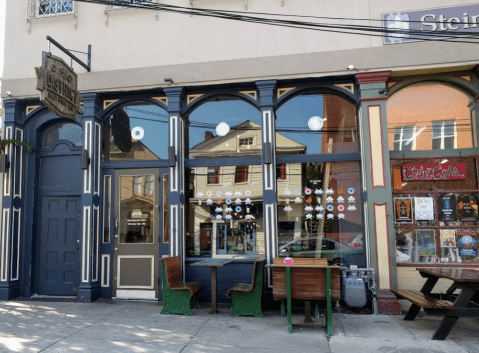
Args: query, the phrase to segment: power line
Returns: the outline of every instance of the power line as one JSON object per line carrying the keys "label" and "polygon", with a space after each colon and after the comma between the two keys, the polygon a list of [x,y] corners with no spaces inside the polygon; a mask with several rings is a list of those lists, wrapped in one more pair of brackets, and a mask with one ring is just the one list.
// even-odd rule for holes
{"label": "power line", "polygon": [[[427,41],[431,40],[436,41],[442,41],[458,43],[478,44],[475,37],[471,36],[471,32],[463,31],[459,31],[448,33],[437,33],[430,31],[392,29],[376,26],[349,25],[311,22],[293,21],[267,18],[263,17],[247,16],[243,12],[223,11],[207,9],[196,9],[158,3],[132,2],[125,2],[117,0],[76,0],[82,2],[143,9],[183,14],[210,17],[276,26],[300,29],[305,29],[333,33],[362,35],[382,37],[386,34],[401,34],[408,35],[410,39]],[[269,16],[284,16],[277,14],[272,14],[262,13]],[[344,20],[355,20],[357,19],[339,18],[333,18]],[[469,40],[457,39],[462,37],[467,36]],[[367,20],[375,21],[372,18]],[[431,21],[430,23],[436,23]]]}

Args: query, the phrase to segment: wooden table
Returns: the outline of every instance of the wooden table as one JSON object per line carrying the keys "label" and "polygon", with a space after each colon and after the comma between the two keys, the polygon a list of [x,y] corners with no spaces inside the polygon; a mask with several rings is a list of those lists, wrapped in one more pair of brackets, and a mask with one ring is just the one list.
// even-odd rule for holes
{"label": "wooden table", "polygon": [[[442,310],[444,317],[439,327],[434,334],[432,339],[437,340],[444,340],[453,328],[459,317],[479,317],[479,308],[467,307],[471,299],[479,288],[479,271],[471,269],[441,268],[429,267],[431,268],[417,268],[421,276],[428,279],[420,291],[425,295],[429,295],[440,278],[450,279],[454,282],[447,291],[448,300],[453,301],[453,305],[446,307]],[[421,307],[416,304],[412,304],[404,320],[414,320],[418,313]],[[459,294],[455,299],[452,295],[456,289],[460,290]]]}
{"label": "wooden table", "polygon": [[217,306],[217,267],[225,265],[234,261],[227,259],[208,259],[210,260],[205,260],[192,263],[191,262],[191,266],[207,267],[211,267],[211,313],[214,314],[218,313]]}
{"label": "wooden table", "polygon": [[331,288],[331,269],[336,269],[340,270],[338,266],[327,266],[323,265],[303,264],[294,264],[288,265],[284,264],[276,264],[266,265],[267,267],[278,268],[285,268],[286,275],[287,303],[288,332],[292,334],[292,325],[291,302],[292,298],[291,281],[291,268],[320,268],[325,269],[326,273],[326,291],[327,313],[326,321],[327,325],[327,332],[330,337],[332,334],[332,311]]}

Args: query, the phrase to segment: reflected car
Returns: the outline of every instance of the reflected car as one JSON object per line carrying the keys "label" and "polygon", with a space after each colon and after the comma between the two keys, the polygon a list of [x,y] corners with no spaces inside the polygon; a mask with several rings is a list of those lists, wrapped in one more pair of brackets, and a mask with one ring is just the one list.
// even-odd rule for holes
{"label": "reflected car", "polygon": [[319,238],[314,237],[312,238],[300,238],[289,242],[279,247],[279,257],[285,257],[288,255],[291,257],[301,257],[308,258],[315,257],[319,254],[328,260],[328,265],[336,265],[346,267],[350,265],[358,265],[358,267],[364,266],[365,258],[363,254],[363,245],[352,247],[347,244],[343,243],[331,238],[322,238],[322,245],[321,250],[317,250],[317,242]]}

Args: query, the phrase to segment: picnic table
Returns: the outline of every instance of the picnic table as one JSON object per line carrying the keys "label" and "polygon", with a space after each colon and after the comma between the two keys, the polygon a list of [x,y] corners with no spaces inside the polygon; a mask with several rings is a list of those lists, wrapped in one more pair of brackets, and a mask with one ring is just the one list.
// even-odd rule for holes
{"label": "picnic table", "polygon": [[[444,340],[453,328],[459,317],[479,317],[479,307],[472,307],[471,299],[479,288],[479,271],[471,269],[441,268],[427,267],[429,268],[417,268],[422,277],[428,278],[420,291],[408,290],[392,290],[399,298],[406,299],[413,302],[404,320],[414,320],[422,307],[427,314],[438,314],[445,316],[431,339],[438,340]],[[440,278],[444,278],[453,281],[453,283],[446,292],[446,300],[437,299],[438,296],[431,292]],[[455,297],[453,294],[456,289],[461,291]]]}

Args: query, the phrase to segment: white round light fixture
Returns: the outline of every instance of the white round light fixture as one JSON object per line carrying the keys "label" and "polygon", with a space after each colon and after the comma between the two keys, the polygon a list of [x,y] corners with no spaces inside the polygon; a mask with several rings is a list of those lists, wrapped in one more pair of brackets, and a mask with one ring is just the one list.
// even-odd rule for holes
{"label": "white round light fixture", "polygon": [[222,122],[218,124],[216,128],[216,132],[218,136],[224,136],[228,134],[230,130],[230,126],[226,123],[224,122]]}
{"label": "white round light fixture", "polygon": [[131,135],[133,139],[137,140],[141,140],[144,136],[144,129],[138,125],[131,130]]}
{"label": "white round light fixture", "polygon": [[316,116],[314,116],[309,119],[308,124],[309,128],[314,131],[318,131],[322,129],[324,121],[328,119],[324,118],[323,120],[323,118]]}

